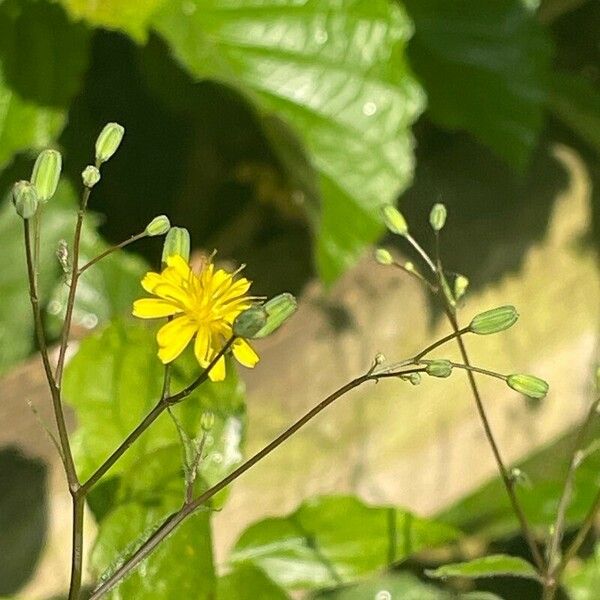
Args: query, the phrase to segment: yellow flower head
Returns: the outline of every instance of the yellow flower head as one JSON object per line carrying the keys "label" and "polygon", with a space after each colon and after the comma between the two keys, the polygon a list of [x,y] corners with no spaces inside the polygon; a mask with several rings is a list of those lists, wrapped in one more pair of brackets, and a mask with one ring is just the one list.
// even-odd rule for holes
{"label": "yellow flower head", "polygon": [[[133,316],[146,319],[174,317],[157,332],[158,356],[165,365],[178,357],[195,336],[194,352],[199,364],[206,368],[232,335],[232,325],[236,317],[251,306],[252,297],[246,295],[251,283],[245,278],[234,279],[236,273],[229,273],[221,269],[215,269],[211,259],[206,262],[198,274],[194,273],[186,261],[181,256],[175,255],[167,258],[167,267],[160,273],[150,272],[145,275],[141,282],[143,288],[157,298],[142,298],[133,303]],[[237,339],[232,346],[233,355],[243,365],[251,368],[259,361],[258,356],[245,340]],[[222,357],[208,374],[212,381],[222,381],[225,377],[225,361]]]}

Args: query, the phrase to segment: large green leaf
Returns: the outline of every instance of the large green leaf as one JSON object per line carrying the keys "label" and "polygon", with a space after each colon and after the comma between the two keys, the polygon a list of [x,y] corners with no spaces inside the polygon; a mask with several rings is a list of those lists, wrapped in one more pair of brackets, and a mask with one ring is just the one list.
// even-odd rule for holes
{"label": "large green leaf", "polygon": [[[132,322],[117,321],[83,341],[77,354],[70,362],[65,372],[64,391],[67,402],[75,408],[79,426],[74,437],[74,445],[79,472],[82,478],[87,478],[133,429],[158,400],[162,385],[164,368],[156,356],[155,328]],[[242,459],[240,448],[243,436],[244,414],[243,387],[230,364],[226,381],[218,383],[206,382],[195,391],[180,405],[174,409],[187,433],[192,436],[198,434],[200,417],[203,411],[210,410],[216,415],[216,426],[206,444],[207,455],[199,472],[208,483],[213,483],[237,465]],[[112,476],[124,473],[155,450],[178,443],[177,431],[166,412],[134,444],[110,472]],[[190,354],[185,354],[175,364],[172,381],[174,390],[184,387],[196,377],[201,369]]]}
{"label": "large green leaf", "polygon": [[0,6],[0,168],[4,167],[17,152],[32,148],[39,149],[53,142],[63,127],[69,102],[78,90],[87,64],[89,32],[83,27],[71,24],[60,7],[43,2],[18,2],[9,0]]}
{"label": "large green leaf", "polygon": [[457,540],[458,530],[440,523],[417,517],[408,512],[389,507],[369,507],[353,496],[326,496],[308,500],[293,513],[285,517],[269,518],[250,526],[240,537],[233,550],[231,559],[234,564],[252,564],[261,568],[278,584],[288,589],[313,589],[352,582],[388,565],[400,561],[417,552]]}
{"label": "large green leaf", "polygon": [[[181,465],[177,447],[159,449],[133,465],[123,478],[126,499],[117,505],[101,522],[92,558],[94,572],[107,576],[141,545],[158,525],[171,513],[181,507]],[[112,593],[113,598],[124,599],[141,597],[153,600],[168,600],[172,598],[196,598],[200,600],[214,598],[215,580],[212,556],[212,543],[208,511],[201,511],[190,517],[170,536],[125,580]]]}
{"label": "large green leaf", "polygon": [[430,577],[440,579],[444,579],[452,577],[475,578],[480,578],[502,576],[508,576],[521,577],[533,579],[538,579],[538,576],[533,566],[525,560],[519,557],[504,555],[491,555],[465,562],[448,564],[427,572]]}
{"label": "large green leaf", "polygon": [[260,600],[289,600],[289,595],[272,581],[259,569],[249,565],[242,565],[217,580],[217,600],[254,600],[260,598]]}
{"label": "large green leaf", "polygon": [[166,0],[103,0],[99,2],[95,0],[60,0],[72,16],[78,19],[83,19],[93,26],[120,30],[128,34],[138,41],[146,40],[148,23],[153,13]]}
{"label": "large green leaf", "polygon": [[535,18],[521,0],[499,0],[484,3],[474,0],[406,0],[405,3],[415,23],[415,35],[409,48],[411,61],[428,94],[430,117],[443,127],[468,131],[514,165],[523,167],[536,143],[542,125],[551,50],[550,43]]}
{"label": "large green leaf", "polygon": [[409,71],[404,55],[404,48],[412,32],[412,24],[399,4],[382,0],[340,0],[333,5],[327,0],[192,0],[164,5],[154,20],[154,26],[169,44],[174,54],[195,77],[216,79],[239,89],[265,113],[272,113],[286,120],[304,144],[316,173],[321,195],[318,229],[317,262],[321,276],[330,282],[355,261],[362,248],[377,237],[381,230],[377,216],[380,204],[392,201],[410,182],[413,163],[411,125],[424,107],[424,95]]}

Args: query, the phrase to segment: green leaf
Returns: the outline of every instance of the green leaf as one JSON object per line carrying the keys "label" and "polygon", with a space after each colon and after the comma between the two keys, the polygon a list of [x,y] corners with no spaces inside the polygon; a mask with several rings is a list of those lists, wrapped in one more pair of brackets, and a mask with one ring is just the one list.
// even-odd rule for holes
{"label": "green leaf", "polygon": [[600,153],[600,92],[588,80],[583,77],[564,72],[557,72],[553,74],[550,101],[550,108],[552,112],[595,150]]}
{"label": "green leaf", "polygon": [[[133,429],[155,404],[161,392],[164,368],[156,356],[155,326],[151,328],[134,322],[117,321],[83,341],[77,354],[69,363],[65,371],[64,386],[65,399],[76,411],[79,426],[74,437],[74,444],[80,475],[83,479],[87,478]],[[210,484],[240,463],[242,457],[240,447],[243,435],[244,416],[243,387],[236,376],[234,367],[230,364],[225,382],[203,384],[175,409],[183,425],[191,435],[198,435],[200,418],[203,411],[210,410],[215,413],[216,426],[206,446],[207,456],[200,473]],[[179,443],[175,427],[166,412],[139,438],[110,472],[111,476],[122,474],[154,450]],[[200,373],[200,368],[189,353],[176,361],[172,378],[172,389],[177,390],[190,383]]]}
{"label": "green leaf", "polygon": [[243,565],[234,569],[226,575],[219,578],[217,582],[217,600],[255,600],[259,598],[261,600],[288,600],[289,597],[286,592],[266,576],[260,569],[247,565]]}
{"label": "green leaf", "polygon": [[63,5],[75,19],[83,19],[92,26],[120,30],[126,33],[139,42],[143,42],[147,37],[149,21],[152,15],[166,0],[103,0],[99,2],[95,0],[60,0]]}
{"label": "green leaf", "polygon": [[451,577],[480,578],[484,577],[505,576],[523,577],[533,579],[538,579],[538,575],[533,566],[527,561],[521,558],[507,555],[491,555],[485,557],[474,559],[467,562],[447,564],[433,570],[426,571],[427,575],[433,578],[444,579]]}
{"label": "green leaf", "polygon": [[428,113],[433,121],[445,128],[468,131],[516,167],[523,168],[536,144],[543,122],[547,83],[550,71],[551,44],[535,17],[523,4],[522,0],[499,0],[483,4],[476,0],[463,0],[452,2],[444,0],[406,0],[405,3],[415,23],[416,32],[409,48],[411,63],[427,91],[429,102]]}
{"label": "green leaf", "polygon": [[386,507],[371,507],[352,496],[326,496],[308,500],[288,516],[265,519],[249,527],[241,536],[235,546],[231,556],[233,564],[251,564],[261,568],[277,583],[287,589],[312,589],[352,582],[388,565],[400,561],[417,552],[457,540],[458,530],[440,523],[417,517],[405,511]]}
{"label": "green leaf", "polygon": [[[211,78],[228,84],[240,90],[266,115],[273,113],[287,122],[306,148],[317,177],[321,198],[318,223],[317,262],[320,274],[329,283],[356,260],[361,250],[382,232],[377,211],[382,204],[391,202],[410,183],[413,165],[411,126],[423,108],[424,95],[407,67],[404,50],[412,31],[412,24],[399,4],[382,0],[339,0],[334,11],[329,0],[312,0],[300,3],[293,0],[191,0],[164,5],[154,20],[154,27],[170,45],[176,58],[198,79]],[[298,163],[298,154],[295,150],[284,155],[284,163]],[[309,200],[312,178],[304,174],[299,178],[309,182]],[[306,171],[306,164],[300,164],[301,171]]]}
{"label": "green leaf", "polygon": [[3,3],[0,8],[0,104],[2,108],[0,119],[0,168],[4,167],[12,158],[15,153],[28,149],[41,149],[52,143],[63,128],[69,103],[79,89],[88,60],[89,33],[84,27],[71,24],[60,7],[42,2],[18,2],[10,0]]}
{"label": "green leaf", "polygon": [[563,577],[564,586],[568,590],[571,600],[596,600],[600,583],[600,545],[597,544],[591,557],[586,560],[580,567],[574,570],[568,569]]}

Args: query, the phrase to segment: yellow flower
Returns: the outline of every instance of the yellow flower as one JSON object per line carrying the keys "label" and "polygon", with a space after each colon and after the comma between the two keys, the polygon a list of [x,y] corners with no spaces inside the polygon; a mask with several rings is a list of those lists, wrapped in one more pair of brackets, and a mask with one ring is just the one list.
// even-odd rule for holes
{"label": "yellow flower", "polygon": [[[232,335],[232,323],[239,314],[251,306],[252,297],[246,295],[251,283],[244,277],[234,280],[236,273],[231,274],[221,269],[215,270],[211,258],[204,264],[199,274],[194,273],[183,257],[176,255],[167,258],[167,267],[160,273],[148,272],[141,281],[143,289],[158,298],[142,298],[133,303],[133,316],[146,319],[174,317],[157,332],[158,356],[165,365],[178,357],[195,336],[194,353],[200,365],[205,369]],[[233,355],[243,366],[254,367],[260,358],[244,339],[236,339],[232,346]],[[209,372],[211,381],[222,381],[225,377],[225,360],[223,356]]]}

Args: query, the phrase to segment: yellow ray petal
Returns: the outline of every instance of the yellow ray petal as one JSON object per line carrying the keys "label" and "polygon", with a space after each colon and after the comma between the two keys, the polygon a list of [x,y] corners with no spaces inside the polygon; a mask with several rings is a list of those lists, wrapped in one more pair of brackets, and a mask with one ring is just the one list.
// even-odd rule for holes
{"label": "yellow ray petal", "polygon": [[153,294],[165,300],[171,301],[181,306],[184,310],[193,308],[194,302],[194,298],[183,288],[169,283],[163,282],[156,285],[153,291]]}
{"label": "yellow ray petal", "polygon": [[142,278],[141,283],[142,287],[149,293],[154,293],[154,289],[159,283],[163,283],[164,281],[161,275],[157,273],[153,272],[149,272]]}
{"label": "yellow ray petal", "polygon": [[233,343],[232,351],[235,358],[245,367],[252,368],[259,362],[259,357],[249,344],[244,340],[238,339]]}
{"label": "yellow ray petal", "polygon": [[205,327],[198,329],[196,337],[194,346],[194,350],[195,356],[198,362],[201,366],[206,367],[208,363],[209,348],[210,342],[210,333]]}
{"label": "yellow ray petal", "polygon": [[191,340],[198,327],[193,320],[186,316],[180,316],[169,322],[160,329],[157,334],[157,342],[159,346],[159,350],[158,355],[161,361],[165,364],[173,361],[180,355]]}
{"label": "yellow ray petal", "polygon": [[209,377],[211,381],[216,382],[223,381],[226,375],[226,371],[225,358],[221,357],[214,366],[209,373]]}
{"label": "yellow ray petal", "polygon": [[172,316],[181,312],[182,312],[182,309],[170,302],[156,298],[145,298],[134,301],[133,308],[132,314],[137,317],[146,319]]}
{"label": "yellow ray petal", "polygon": [[167,258],[167,263],[168,267],[173,269],[181,278],[182,280],[187,281],[189,278],[191,270],[189,264],[179,255],[173,255]]}

